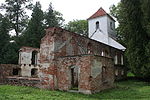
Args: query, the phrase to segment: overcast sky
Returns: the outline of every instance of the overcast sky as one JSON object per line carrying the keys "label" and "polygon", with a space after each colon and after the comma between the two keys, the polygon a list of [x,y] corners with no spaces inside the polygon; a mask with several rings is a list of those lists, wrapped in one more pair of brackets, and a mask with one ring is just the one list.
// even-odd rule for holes
{"label": "overcast sky", "polygon": [[[63,14],[63,18],[64,18],[66,22],[71,21],[74,19],[86,19],[92,15],[94,13],[101,7],[105,9],[104,10],[109,13],[109,7],[114,4],[116,4],[121,0],[33,0],[35,4],[36,1],[40,1],[40,2],[42,5],[42,9],[45,10],[47,9],[50,2],[52,2],[52,4],[55,10],[56,10],[62,13]],[[6,0],[0,0],[0,3],[4,2]]]}

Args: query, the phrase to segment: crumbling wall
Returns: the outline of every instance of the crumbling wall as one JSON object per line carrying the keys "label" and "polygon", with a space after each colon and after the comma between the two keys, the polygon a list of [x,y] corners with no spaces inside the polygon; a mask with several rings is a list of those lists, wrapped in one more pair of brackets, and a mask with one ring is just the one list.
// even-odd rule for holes
{"label": "crumbling wall", "polygon": [[20,47],[19,54],[19,58],[18,62],[20,65],[25,64],[32,64],[32,54],[35,50],[36,53],[37,51],[36,58],[35,64],[37,65],[41,64],[39,63],[40,59],[40,55],[39,50],[40,52],[39,48],[26,47],[22,47],[21,49]]}
{"label": "crumbling wall", "polygon": [[42,37],[40,48],[40,62],[41,68],[40,66],[39,76],[41,84],[41,87],[40,88],[50,89],[54,90],[52,89],[56,89],[55,82],[56,84],[56,76],[57,76],[56,72],[57,68],[55,66],[54,51],[55,53],[54,48],[54,40],[55,34],[53,34],[53,30],[54,32],[53,28],[51,31],[47,31],[46,35],[43,39]]}
{"label": "crumbling wall", "polygon": [[[60,28],[50,28],[46,30],[46,35],[42,38],[41,45],[42,48],[44,48],[39,51],[44,54],[44,53],[50,55],[49,58],[50,56],[53,60],[52,56],[56,58],[62,56],[80,55],[81,54],[92,54],[102,56],[114,58],[116,53],[119,54],[119,55],[124,53],[123,51],[107,45],[97,41],[91,39],[84,36],[79,35]],[[119,60],[120,60],[119,56],[118,59]],[[45,44],[45,48],[44,46]]]}
{"label": "crumbling wall", "polygon": [[[34,65],[28,64],[25,64],[21,65],[21,76],[24,77],[38,77],[38,73],[39,71],[40,65]],[[32,70],[34,69],[38,71],[33,74],[35,75],[32,75]]]}
{"label": "crumbling wall", "polygon": [[[77,66],[78,68],[78,88],[77,86],[79,92],[87,94],[89,94],[93,93],[98,92],[105,89],[111,88],[113,87],[114,79],[114,68],[113,63],[111,58],[107,58],[99,56],[89,55],[81,55],[79,56],[61,57],[57,59],[57,76],[58,74],[57,81],[57,85],[59,90],[63,90],[67,91],[71,89],[71,80],[70,76],[71,76],[70,72],[70,68],[73,66]],[[105,73],[103,68],[103,67],[105,67]]]}
{"label": "crumbling wall", "polygon": [[39,83],[40,81],[38,77],[37,78],[27,77],[21,77],[21,73],[18,72],[18,75],[14,75],[15,73],[14,74],[14,69],[21,69],[21,66],[20,65],[6,64],[0,64],[0,84],[6,84],[13,85],[26,86],[39,87]]}
{"label": "crumbling wall", "polygon": [[127,77],[127,70],[124,66],[120,65],[115,65],[115,80],[118,80],[116,81],[121,80],[128,78]]}
{"label": "crumbling wall", "polygon": [[93,93],[98,92],[105,89],[112,88],[113,86],[113,85],[115,78],[114,73],[114,69],[113,60],[111,58],[103,57],[97,57],[95,56],[91,58],[92,62],[92,67],[91,72],[92,70],[91,77],[91,92]]}
{"label": "crumbling wall", "polygon": [[[50,28],[46,30],[46,36],[42,38],[41,42],[40,55],[40,62],[41,66],[39,74],[39,76],[41,83],[41,88],[54,89],[65,90],[69,90],[72,86],[71,87],[70,76],[70,66],[78,66],[79,72],[79,81],[78,88],[79,86],[79,91],[85,93],[90,93],[99,91],[108,88],[112,87],[112,85],[114,81],[114,63],[112,59],[113,58],[114,58],[116,52],[122,52],[122,51],[104,44],[80,35],[72,33],[63,29],[59,28]],[[95,55],[99,57],[100,58],[97,58],[89,56],[81,56],[84,55]],[[99,69],[98,73],[93,72],[98,68]],[[106,70],[104,74],[102,74],[103,70]]]}
{"label": "crumbling wall", "polygon": [[13,74],[13,69],[16,68],[20,68],[20,66],[19,65],[7,64],[0,64],[0,83],[4,83],[7,76],[12,76]]}

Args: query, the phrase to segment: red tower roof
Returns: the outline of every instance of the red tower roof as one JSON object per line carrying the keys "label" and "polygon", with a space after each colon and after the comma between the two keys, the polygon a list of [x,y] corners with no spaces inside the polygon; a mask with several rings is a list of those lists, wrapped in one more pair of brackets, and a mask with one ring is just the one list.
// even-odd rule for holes
{"label": "red tower roof", "polygon": [[89,16],[88,20],[91,19],[102,16],[108,15],[111,19],[115,21],[111,16],[107,13],[106,12],[103,8],[100,8],[99,10],[90,17]]}

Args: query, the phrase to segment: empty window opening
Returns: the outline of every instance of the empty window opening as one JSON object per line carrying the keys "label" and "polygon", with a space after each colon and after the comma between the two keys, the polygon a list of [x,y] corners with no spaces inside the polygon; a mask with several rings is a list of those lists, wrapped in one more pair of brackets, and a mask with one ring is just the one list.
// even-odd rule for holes
{"label": "empty window opening", "polygon": [[109,57],[109,54],[107,50],[102,50],[101,55],[102,56]]}
{"label": "empty window opening", "polygon": [[21,69],[17,68],[14,68],[13,71],[13,75],[20,75]]}
{"label": "empty window opening", "polygon": [[101,56],[104,56],[104,51],[102,51],[101,54]]}
{"label": "empty window opening", "polygon": [[87,54],[92,54],[92,44],[90,43],[88,43],[87,50]]}
{"label": "empty window opening", "polygon": [[103,66],[102,69],[102,79],[103,83],[107,83],[107,79],[106,81],[107,77],[107,71],[106,66]]}
{"label": "empty window opening", "polygon": [[38,69],[33,68],[32,70],[31,68],[31,76],[37,77],[38,73]]}
{"label": "empty window opening", "polygon": [[118,69],[116,69],[115,72],[115,76],[118,76]]}
{"label": "empty window opening", "polygon": [[37,54],[38,52],[37,51],[33,51],[32,53],[32,57],[31,62],[32,60],[31,64],[36,65],[37,63]]}
{"label": "empty window opening", "polygon": [[99,29],[99,21],[97,21],[96,24],[96,30]]}
{"label": "empty window opening", "polygon": [[117,64],[118,64],[118,55],[116,54],[114,58],[114,63]]}
{"label": "empty window opening", "polygon": [[19,63],[20,65],[22,61],[21,60],[21,52],[19,52]]}
{"label": "empty window opening", "polygon": [[124,60],[123,62],[124,58],[123,60],[123,55],[121,55],[121,65],[124,65]]}

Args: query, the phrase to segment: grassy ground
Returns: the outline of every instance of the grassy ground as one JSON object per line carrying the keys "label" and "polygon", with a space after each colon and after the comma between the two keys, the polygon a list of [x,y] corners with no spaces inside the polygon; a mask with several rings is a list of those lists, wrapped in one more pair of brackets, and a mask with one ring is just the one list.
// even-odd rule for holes
{"label": "grassy ground", "polygon": [[116,87],[116,88],[108,90],[106,90],[102,92],[95,94],[91,95],[87,95],[75,93],[62,92],[58,91],[50,91],[37,89],[29,87],[10,86],[6,85],[0,85],[0,100],[106,100],[110,99],[125,100],[132,100],[137,99],[150,100],[150,84],[148,83],[137,81],[122,81],[124,82],[119,82],[115,83]]}

